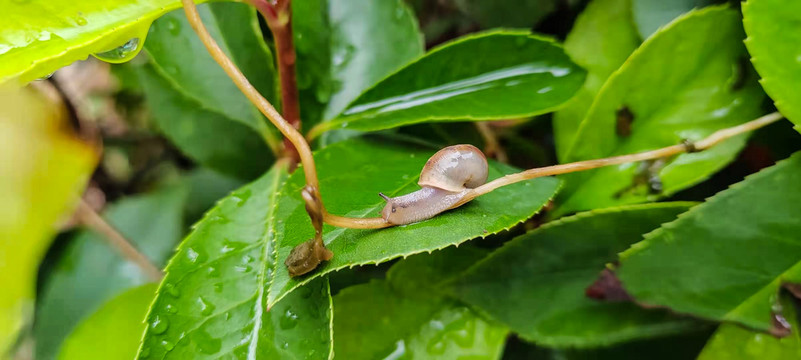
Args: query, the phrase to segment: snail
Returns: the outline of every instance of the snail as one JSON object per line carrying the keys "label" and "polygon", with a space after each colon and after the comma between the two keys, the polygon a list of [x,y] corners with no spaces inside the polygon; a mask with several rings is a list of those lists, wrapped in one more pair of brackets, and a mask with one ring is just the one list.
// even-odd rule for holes
{"label": "snail", "polygon": [[462,144],[450,146],[442,149],[433,155],[426,163],[421,173],[418,183],[422,188],[412,193],[392,198],[380,193],[378,194],[388,202],[382,210],[382,218],[388,223],[394,225],[402,225],[422,221],[451,208],[461,200],[469,190],[484,184],[488,176],[488,165],[485,155],[475,146]]}

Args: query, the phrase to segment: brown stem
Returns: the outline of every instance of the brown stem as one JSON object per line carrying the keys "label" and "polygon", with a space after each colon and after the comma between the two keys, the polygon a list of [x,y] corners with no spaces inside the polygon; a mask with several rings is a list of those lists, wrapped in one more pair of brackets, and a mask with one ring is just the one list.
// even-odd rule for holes
{"label": "brown stem", "polygon": [[492,157],[503,163],[508,162],[508,157],[505,151],[498,141],[498,137],[494,130],[490,127],[489,122],[475,122],[474,124],[485,143],[484,152],[486,156]]}
{"label": "brown stem", "polygon": [[82,199],[76,213],[77,217],[84,225],[101,234],[103,238],[125,258],[137,265],[147,276],[153,280],[158,281],[164,276],[161,270],[150,261],[145,255],[140,252],[121,234],[112,226],[107,222]]}

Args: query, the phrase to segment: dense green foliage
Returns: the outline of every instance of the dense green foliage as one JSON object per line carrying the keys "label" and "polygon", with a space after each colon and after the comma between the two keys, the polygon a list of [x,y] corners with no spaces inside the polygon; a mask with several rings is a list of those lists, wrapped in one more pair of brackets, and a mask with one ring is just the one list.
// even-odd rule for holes
{"label": "dense green foliage", "polygon": [[[291,26],[294,54],[281,53],[276,25],[247,2],[217,1],[197,6],[201,19],[222,50],[276,109],[299,103],[302,131],[314,152],[320,195],[328,213],[356,218],[380,217],[385,199],[417,191],[420,171],[440,146],[470,142],[488,152],[490,181],[529,168],[636,153],[685,143],[685,154],[524,181],[498,188],[462,206],[421,222],[381,229],[322,228],[322,241],[334,255],[307,275],[292,277],[284,263],[293,249],[316,235],[302,192],[308,181],[303,164],[293,165],[283,137],[211,57],[176,0],[74,1],[12,0],[1,5],[6,21],[0,23],[0,182],[0,359],[188,359],[638,359],[642,358],[783,359],[800,358],[801,232],[801,10],[798,0],[748,0],[744,3],[706,0],[293,0],[290,15],[269,2]],[[788,119],[733,137],[705,151],[693,152],[692,142],[777,110]],[[294,67],[298,98],[286,94],[281,71]],[[165,272],[156,285],[141,263],[146,260]],[[95,207],[109,227],[87,220]],[[56,72],[20,91],[10,90]],[[61,68],[93,54],[96,59]],[[100,161],[87,141],[99,144]],[[92,83],[111,77],[93,93]],[[95,66],[82,78],[82,66]]]}

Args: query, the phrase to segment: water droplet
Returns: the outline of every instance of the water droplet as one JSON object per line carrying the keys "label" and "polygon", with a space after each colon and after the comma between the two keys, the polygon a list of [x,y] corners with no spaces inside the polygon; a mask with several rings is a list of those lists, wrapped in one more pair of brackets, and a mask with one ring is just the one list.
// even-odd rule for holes
{"label": "water droplet", "polygon": [[164,286],[164,290],[170,295],[176,298],[180,296],[180,293],[178,289],[173,284],[169,283],[165,283]]}
{"label": "water droplet", "polygon": [[253,267],[245,265],[247,266],[234,266],[234,270],[238,272],[246,273],[252,271],[252,268]]}
{"label": "water droplet", "polygon": [[172,35],[176,36],[180,34],[181,30],[181,25],[176,18],[168,18],[166,22],[166,26],[168,30]]}
{"label": "water droplet", "polygon": [[163,340],[161,343],[161,344],[168,352],[174,349],[174,344],[171,342],[167,340]]}
{"label": "water droplet", "polygon": [[186,253],[188,260],[192,263],[196,263],[198,259],[199,255],[199,253],[192,248],[191,247],[187,249],[187,253]]}
{"label": "water droplet", "polygon": [[169,325],[168,321],[166,319],[162,319],[159,315],[156,315],[153,319],[150,324],[151,329],[154,334],[162,334],[168,329]]}
{"label": "water droplet", "polygon": [[207,269],[207,275],[210,277],[219,277],[220,275],[220,271],[216,267],[210,266]]}
{"label": "water droplet", "polygon": [[74,18],[75,21],[77,25],[82,26],[86,25],[88,23],[86,19],[83,17],[83,13],[82,12],[78,12]]}
{"label": "water droplet", "polygon": [[282,349],[288,349],[289,347],[289,343],[287,342],[285,342],[281,345]]}
{"label": "water droplet", "polygon": [[208,315],[212,314],[212,313],[216,307],[211,303],[207,300],[202,297],[198,297],[197,301],[200,307],[200,313],[203,315]]}
{"label": "water droplet", "polygon": [[177,308],[173,305],[169,304],[165,306],[165,311],[171,314],[173,314],[177,313]]}
{"label": "water droplet", "polygon": [[221,283],[215,283],[213,286],[214,291],[218,293],[220,293],[221,292],[223,288],[223,284]]}
{"label": "water droplet", "polygon": [[242,259],[244,263],[250,263],[254,261],[254,258],[252,256],[246,255],[242,257]]}
{"label": "water droplet", "polygon": [[279,324],[282,329],[287,330],[294,328],[298,322],[298,315],[291,311],[291,309],[287,309],[281,318]]}
{"label": "water droplet", "polygon": [[94,56],[100,60],[112,63],[121,63],[129,60],[136,56],[141,49],[144,41],[137,37],[134,37],[127,41],[123,44],[113,49],[94,54]]}

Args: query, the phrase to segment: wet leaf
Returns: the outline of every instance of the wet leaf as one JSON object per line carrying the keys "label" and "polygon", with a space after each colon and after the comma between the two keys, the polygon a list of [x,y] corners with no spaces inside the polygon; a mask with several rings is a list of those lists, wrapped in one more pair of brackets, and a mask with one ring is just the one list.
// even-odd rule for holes
{"label": "wet leaf", "polygon": [[743,21],[748,38],[745,43],[751,56],[751,61],[762,78],[760,82],[763,88],[774,101],[777,108],[791,121],[796,124],[796,130],[801,131],[801,94],[798,90],[797,85],[801,80],[801,34],[798,30],[801,22],[801,3],[793,0],[750,0],[743,4]]}
{"label": "wet leaf", "polygon": [[622,65],[627,58],[641,44],[632,20],[631,0],[595,0],[588,5],[576,21],[564,44],[565,51],[576,63],[587,71],[587,77],[583,87],[578,93],[565,107],[554,114],[553,126],[558,158],[563,159],[577,132],[579,125],[589,109],[595,97],[609,76]]}
{"label": "wet leaf", "polygon": [[[239,90],[211,57],[189,24],[183,10],[176,10],[165,15],[153,23],[145,48],[150,62],[139,69],[140,79],[144,87],[146,100],[161,131],[185,153],[200,163],[225,173],[248,179],[255,178],[268,169],[273,157],[269,147],[278,148],[277,132]],[[255,10],[247,4],[215,3],[197,7],[204,23],[223,49],[264,96],[274,102],[276,89],[276,80],[272,55],[263,40]]]}
{"label": "wet leaf", "polygon": [[372,359],[385,358],[408,359],[497,359],[501,353],[508,330],[484,320],[468,308],[442,296],[437,290],[442,283],[485,255],[484,251],[468,248],[449,248],[430,254],[416,255],[398,263],[390,269],[387,280],[375,280],[369,283],[346,288],[334,297],[335,311],[334,321],[335,355],[345,359]]}
{"label": "wet leaf", "polygon": [[104,304],[95,312],[82,321],[65,340],[58,357],[59,360],[114,359],[130,359],[135,358],[139,342],[139,334],[143,333],[146,326],[143,321],[156,290],[156,284],[147,284],[126,291],[118,295]]}
{"label": "wet leaf", "polygon": [[4,284],[0,300],[0,358],[4,357],[16,340],[20,330],[27,326],[32,316],[37,272],[40,262],[57,230],[57,226],[67,218],[75,205],[97,160],[97,156],[93,148],[79,141],[64,130],[65,122],[63,108],[49,102],[30,89],[14,89],[0,86],[0,283]]}
{"label": "wet leaf", "polygon": [[645,310],[627,302],[605,302],[589,298],[585,292],[593,283],[606,264],[615,260],[617,253],[642,239],[642,235],[673,219],[688,209],[691,203],[664,203],[620,207],[582,213],[550,223],[512,240],[467,270],[463,276],[449,286],[453,295],[508,327],[524,339],[549,347],[598,347],[638,339],[657,337],[688,331],[696,325],[694,321],[677,317],[660,310]]}
{"label": "wet leaf", "polygon": [[784,298],[782,302],[786,320],[793,330],[789,336],[782,338],[777,338],[768,334],[752,331],[733,324],[722,324],[713,335],[699,356],[697,360],[714,360],[718,359],[733,360],[790,359],[801,358],[801,331],[799,331],[799,323],[793,303],[789,298]]}
{"label": "wet leaf", "polygon": [[192,232],[179,247],[166,269],[166,273],[147,316],[148,325],[138,358],[186,359],[201,356],[261,359],[272,358],[328,358],[331,350],[331,303],[327,279],[322,278],[296,291],[280,304],[267,311],[267,289],[273,272],[276,202],[280,194],[279,190],[287,175],[285,167],[280,163],[258,180],[241,188],[219,202],[194,228]]}
{"label": "wet leaf", "polygon": [[[42,286],[37,307],[34,334],[36,338],[36,358],[43,360],[56,358],[61,344],[74,327],[84,318],[92,313],[108,300],[127,289],[152,281],[135,263],[126,260],[108,242],[102,235],[89,230],[82,230],[72,237],[60,257],[56,259],[51,273]],[[155,264],[161,268],[170,256],[183,233],[183,209],[187,194],[186,188],[170,187],[152,193],[123,199],[115,203],[104,212],[103,217]]]}
{"label": "wet leaf", "polygon": [[486,32],[463,37],[436,48],[379,82],[360,96],[332,121],[321,124],[310,132],[310,137],[335,128],[345,128],[357,130],[381,130],[420,122],[507,119],[534,115],[552,111],[574,96],[584,81],[585,72],[572,62],[560,47],[552,41],[533,35],[526,31],[503,30]]}
{"label": "wet leaf", "polygon": [[681,15],[694,9],[703,7],[712,3],[714,0],[672,0],[668,1],[660,0],[632,0],[633,18],[637,26],[639,33],[643,38],[647,38],[655,33],[662,27],[666,25]]}
{"label": "wet leaf", "polygon": [[[606,82],[583,121],[566,156],[565,161],[575,161],[627,154],[679,144],[684,140],[696,141],[720,129],[737,125],[756,118],[761,112],[762,93],[748,67],[742,43],[742,33],[737,12],[723,7],[711,7],[687,14],[645,41]],[[669,195],[702,181],[734,159],[746,141],[746,134],[729,140],[708,150],[653,162],[634,163],[571,174],[565,177],[566,185],[557,214],[583,210],[646,201]]]}
{"label": "wet leaf", "polygon": [[[0,83],[16,78],[22,84],[52,73],[56,70],[77,60],[86,59],[90,54],[106,52],[124,46],[114,53],[117,58],[108,59],[113,62],[131,60],[141,49],[150,25],[156,19],[167,12],[180,7],[182,2],[175,0],[159,0],[145,1],[131,0],[109,1],[77,1],[60,0],[56,1],[3,1],[3,21],[0,27]],[[133,39],[137,39],[136,44],[128,43]]]}
{"label": "wet leaf", "polygon": [[784,284],[801,282],[801,224],[798,220],[801,216],[801,192],[798,186],[801,181],[801,153],[797,153],[790,158],[747,178],[690,210],[674,221],[647,235],[644,240],[621,254],[618,275],[625,288],[638,301],[645,304],[667,307],[675,311],[713,320],[734,322],[762,331],[784,332],[773,323],[772,307],[777,307],[779,288]]}
{"label": "wet leaf", "polygon": [[[291,279],[283,262],[287,258],[292,248],[313,236],[313,230],[299,191],[305,184],[302,170],[292,174],[282,189],[276,214],[277,252],[274,260],[277,264],[269,287],[267,305],[271,306],[292,290],[314,278],[332,271],[356,265],[375,264],[399,257],[443,248],[475,238],[501,232],[530,217],[540,210],[556,192],[560,182],[553,178],[541,178],[500,188],[464,206],[419,223],[378,230],[363,230],[325,227],[323,237],[327,246],[334,254],[333,260],[322,264],[312,274]],[[361,140],[352,140],[338,143],[323,149],[316,154],[321,193],[328,211],[335,214],[357,217],[378,217],[386,202],[377,195],[380,191],[389,196],[396,196],[418,190],[417,180],[421,169],[433,152],[396,145],[386,141],[382,144]],[[519,170],[491,161],[489,178],[493,179]]]}

